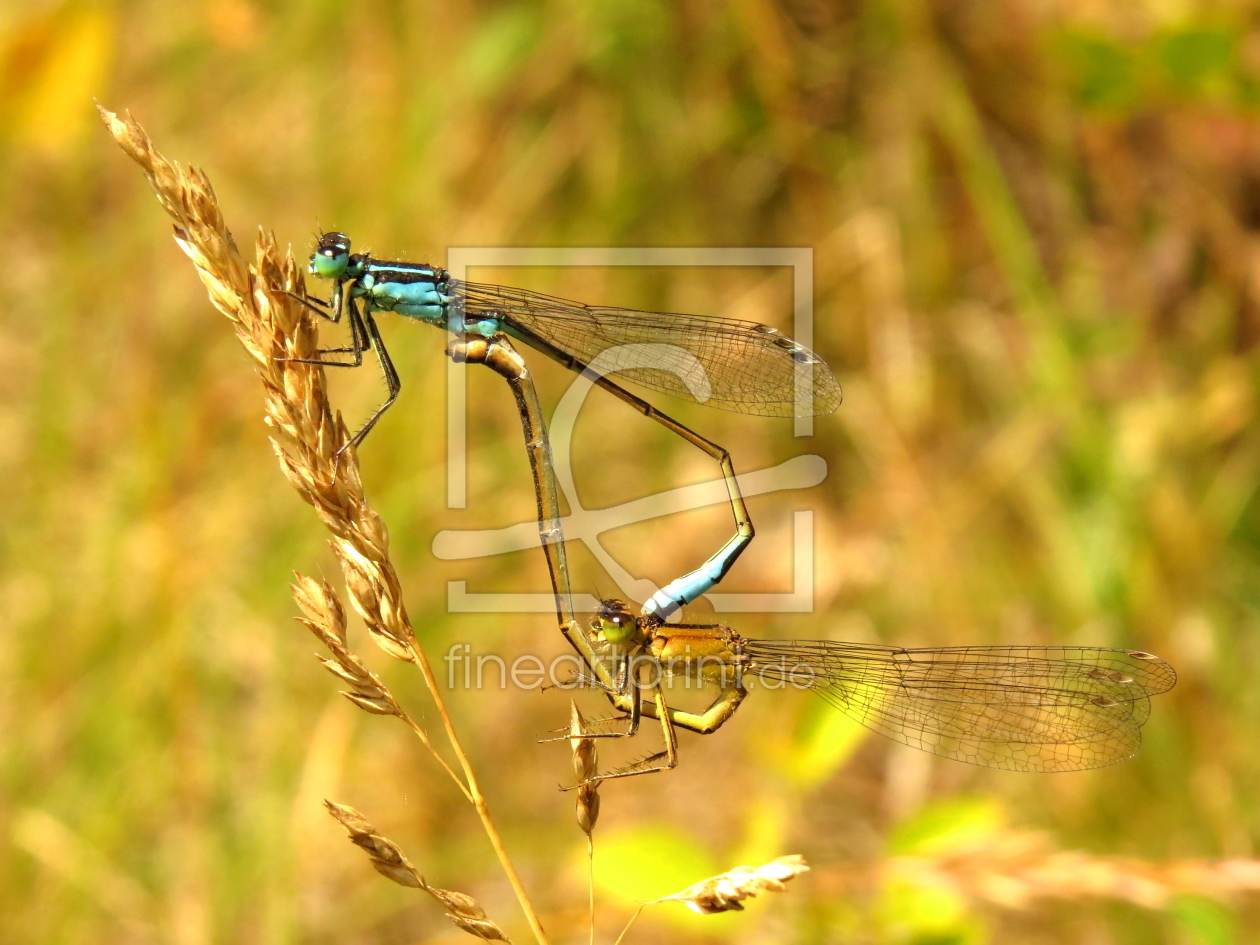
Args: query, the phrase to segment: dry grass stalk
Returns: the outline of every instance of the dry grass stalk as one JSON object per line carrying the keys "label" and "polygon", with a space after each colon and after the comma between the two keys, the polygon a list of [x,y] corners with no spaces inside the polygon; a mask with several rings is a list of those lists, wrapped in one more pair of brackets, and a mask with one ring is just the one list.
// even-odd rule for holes
{"label": "dry grass stalk", "polygon": [[472,896],[431,886],[427,883],[395,843],[375,832],[375,828],[354,808],[325,800],[325,804],[331,815],[345,827],[352,842],[366,852],[374,868],[383,875],[401,885],[425,890],[448,910],[447,916],[461,929],[483,940],[511,942],[502,930],[488,918],[484,910]]}
{"label": "dry grass stalk", "polygon": [[[340,691],[350,702],[371,714],[393,716],[405,722],[422,738],[426,737],[420,726],[406,711],[379,677],[368,669],[361,659],[347,647],[345,613],[339,597],[329,584],[298,574],[292,589],[294,597],[305,616],[299,620],[327,646],[332,654],[332,659],[318,657],[322,665],[335,676],[353,687],[352,691]],[[472,795],[439,754],[437,760],[455,781],[468,800],[472,801]]]}
{"label": "dry grass stalk", "polygon": [[247,265],[225,223],[209,180],[197,168],[184,168],[160,155],[137,122],[100,110],[117,143],[142,167],[163,207],[176,220],[176,242],[191,259],[216,308],[229,318],[263,382],[266,401],[265,418],[282,470],[302,498],[314,507],[333,536],[331,544],[343,568],[352,603],[377,643],[394,658],[415,661],[415,638],[403,604],[400,583],[388,556],[388,534],[383,522],[365,500],[357,457],[351,449],[337,456],[350,437],[343,423],[331,412],[321,367],[285,359],[316,357],[318,349],[317,330],[309,310],[286,293],[304,294],[302,268],[289,252],[282,259],[271,235],[259,232],[255,266]]}
{"label": "dry grass stalk", "polygon": [[1163,909],[1177,896],[1189,894],[1226,898],[1239,893],[1260,891],[1260,860],[1244,859],[1158,863],[1127,858],[1098,856],[1082,852],[1053,850],[1043,835],[1027,831],[1005,833],[982,845],[952,854],[929,857],[895,857],[882,864],[877,875],[882,882],[905,882],[937,888],[951,888],[961,895],[1007,908],[1024,909],[1043,899],[1078,899],[1088,896],[1125,901],[1150,909]]}
{"label": "dry grass stalk", "polygon": [[593,830],[599,816],[600,808],[599,781],[592,782],[588,780],[597,774],[598,756],[595,739],[587,737],[588,731],[586,721],[577,706],[575,701],[571,700],[570,739],[573,769],[579,783],[576,800],[576,815],[579,826],[587,836],[588,872],[589,938],[592,945],[595,938],[595,904],[593,854]]}
{"label": "dry grass stalk", "polygon": [[[546,936],[503,845],[444,704],[432,668],[416,640],[403,603],[400,583],[388,555],[388,533],[382,520],[366,501],[354,449],[341,450],[349,441],[348,429],[329,407],[323,367],[291,360],[317,356],[318,334],[310,311],[288,293],[305,294],[302,268],[289,252],[282,257],[271,234],[259,231],[254,265],[245,262],[224,220],[209,179],[197,168],[184,168],[160,155],[139,123],[100,108],[102,117],[115,140],[142,168],[163,208],[175,219],[176,242],[192,261],[215,307],[229,319],[264,385],[265,417],[282,470],[302,498],[314,507],[333,537],[330,542],[342,568],[352,604],[377,644],[392,656],[419,666],[464,775],[462,780],[447,766],[423,729],[411,722],[412,728],[473,803],[538,941],[546,943]],[[316,622],[337,618],[326,594],[306,620]],[[300,580],[295,590],[301,607],[305,587]]]}

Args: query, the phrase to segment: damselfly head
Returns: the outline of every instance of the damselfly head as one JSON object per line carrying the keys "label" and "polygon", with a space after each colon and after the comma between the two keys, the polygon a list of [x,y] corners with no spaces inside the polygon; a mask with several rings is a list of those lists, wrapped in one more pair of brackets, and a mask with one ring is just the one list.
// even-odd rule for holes
{"label": "damselfly head", "polygon": [[309,273],[324,278],[337,279],[345,272],[350,261],[350,239],[344,234],[337,232],[330,232],[322,234],[310,258]]}
{"label": "damselfly head", "polygon": [[601,600],[601,607],[592,621],[592,630],[602,635],[607,642],[616,645],[621,645],[631,641],[638,631],[638,620],[630,611],[627,602],[617,599]]}

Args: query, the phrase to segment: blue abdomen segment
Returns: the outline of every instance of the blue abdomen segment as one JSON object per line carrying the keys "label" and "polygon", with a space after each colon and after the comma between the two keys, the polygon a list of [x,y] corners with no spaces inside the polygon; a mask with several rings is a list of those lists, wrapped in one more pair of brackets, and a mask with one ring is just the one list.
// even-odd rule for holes
{"label": "blue abdomen segment", "polygon": [[667,621],[670,616],[695,600],[720,582],[744,548],[751,541],[752,535],[736,535],[699,568],[673,581],[655,593],[642,607],[642,613],[646,616],[654,616]]}

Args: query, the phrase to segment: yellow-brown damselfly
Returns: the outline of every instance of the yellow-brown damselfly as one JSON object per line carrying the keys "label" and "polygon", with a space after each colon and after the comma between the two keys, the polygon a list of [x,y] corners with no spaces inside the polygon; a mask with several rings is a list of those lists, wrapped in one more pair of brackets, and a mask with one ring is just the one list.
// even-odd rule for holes
{"label": "yellow-brown damselfly", "polygon": [[[975,646],[914,648],[827,640],[772,640],[749,638],[721,624],[669,624],[653,614],[633,614],[623,601],[607,600],[584,628],[574,617],[555,481],[542,416],[528,371],[504,338],[452,344],[452,356],[490,366],[510,381],[521,416],[537,496],[539,528],[555,593],[560,626],[589,669],[579,681],[604,691],[619,714],[620,731],[592,732],[588,737],[635,736],[644,717],[659,719],[666,748],[626,767],[592,777],[592,781],[669,769],[677,765],[677,727],[706,735],[720,729],[748,695],[754,681],[767,689],[808,688],[855,721],[901,743],[959,761],[996,768],[1033,772],[1065,772],[1106,766],[1131,757],[1141,744],[1141,728],[1150,714],[1150,698],[1173,688],[1177,674],[1165,660],[1141,650],[1075,646]],[[708,708],[695,713],[668,705],[666,680],[672,676],[713,687],[717,692]]]}
{"label": "yellow-brown damselfly", "polygon": [[[1145,651],[1081,646],[972,646],[916,648],[826,640],[773,640],[749,638],[719,624],[665,624],[633,615],[622,601],[606,600],[587,631],[588,644],[608,665],[615,684],[606,690],[629,724],[615,735],[632,734],[643,715],[660,718],[665,732],[666,750],[604,778],[674,767],[677,757],[674,726],[708,734],[721,727],[752,689],[809,689],[853,720],[896,741],[955,760],[1002,769],[1035,772],[1075,771],[1105,766],[1131,757],[1141,744],[1141,727],[1150,715],[1150,698],[1173,688],[1177,676],[1167,661]],[[682,712],[665,705],[665,683],[670,676],[716,688],[715,700],[703,712]]]}

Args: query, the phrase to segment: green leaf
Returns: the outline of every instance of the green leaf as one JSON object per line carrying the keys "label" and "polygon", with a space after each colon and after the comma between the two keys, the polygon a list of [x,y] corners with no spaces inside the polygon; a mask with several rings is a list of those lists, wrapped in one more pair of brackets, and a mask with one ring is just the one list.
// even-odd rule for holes
{"label": "green leaf", "polygon": [[998,803],[991,799],[962,797],[940,802],[929,806],[899,827],[889,838],[888,851],[891,855],[940,855],[971,847],[992,837],[1001,831],[1006,821],[1004,812]]}
{"label": "green leaf", "polygon": [[783,763],[788,775],[797,787],[804,791],[812,790],[824,782],[848,760],[870,733],[868,729],[823,702],[819,701],[808,710],[793,750]]}
{"label": "green leaf", "polygon": [[1194,945],[1233,945],[1237,940],[1236,922],[1233,913],[1220,903],[1205,897],[1187,895],[1177,897],[1170,906],[1169,911],[1176,925]]}
{"label": "green leaf", "polygon": [[527,62],[536,49],[541,29],[537,10],[531,5],[520,3],[505,8],[487,19],[469,43],[464,58],[464,63],[471,86],[483,97],[498,94],[517,70]]}
{"label": "green leaf", "polygon": [[1197,28],[1182,31],[1163,37],[1159,44],[1158,53],[1159,61],[1175,84],[1186,90],[1198,90],[1207,79],[1224,74],[1232,64],[1236,42],[1235,35],[1224,30]]}
{"label": "green leaf", "polygon": [[1138,72],[1133,51],[1108,38],[1073,32],[1064,34],[1059,43],[1060,57],[1066,66],[1070,77],[1069,82],[1078,104],[1087,108],[1126,109],[1136,98],[1138,87]]}
{"label": "green leaf", "polygon": [[985,940],[983,925],[968,912],[965,899],[956,891],[947,887],[921,885],[895,879],[884,888],[880,909],[886,934],[882,941],[904,945],[978,945]]}
{"label": "green leaf", "polygon": [[646,901],[674,893],[721,871],[708,853],[689,836],[664,824],[647,824],[595,833],[595,878],[597,886],[606,893],[625,900]]}

